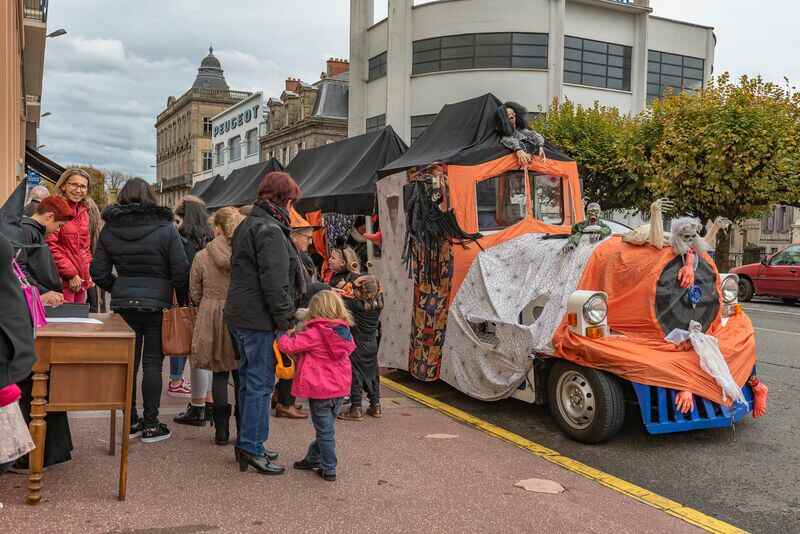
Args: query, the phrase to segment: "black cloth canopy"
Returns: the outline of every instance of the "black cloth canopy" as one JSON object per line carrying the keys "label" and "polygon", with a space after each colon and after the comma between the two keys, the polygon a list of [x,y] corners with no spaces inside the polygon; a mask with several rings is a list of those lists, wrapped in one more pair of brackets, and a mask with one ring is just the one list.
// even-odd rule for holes
{"label": "black cloth canopy", "polygon": [[286,169],[302,189],[302,197],[294,206],[297,211],[302,214],[317,210],[350,215],[369,215],[373,213],[374,208],[378,170],[400,156],[407,150],[407,144],[388,126],[380,130],[300,152]]}
{"label": "black cloth canopy", "polygon": [[47,180],[53,183],[57,182],[60,176],[66,169],[62,166],[46,157],[33,148],[26,146],[25,153],[25,163],[27,168],[31,169]]}
{"label": "black cloth canopy", "polygon": [[[262,178],[269,172],[284,170],[282,166],[275,158],[254,164],[234,170],[227,178],[220,176],[197,183],[192,190],[192,194],[199,196],[206,204],[209,209],[216,209],[229,206],[237,207],[251,204],[256,200],[258,188]],[[206,186],[205,182],[209,182]]]}
{"label": "black cloth canopy", "polygon": [[[433,122],[402,156],[382,168],[379,173],[381,177],[414,167],[428,165],[435,162],[465,165],[474,165],[494,160],[509,154],[509,150],[500,143],[501,136],[496,127],[496,111],[503,103],[490,92],[479,97],[444,106]],[[548,158],[561,161],[573,161],[551,144],[545,143],[545,153]]]}

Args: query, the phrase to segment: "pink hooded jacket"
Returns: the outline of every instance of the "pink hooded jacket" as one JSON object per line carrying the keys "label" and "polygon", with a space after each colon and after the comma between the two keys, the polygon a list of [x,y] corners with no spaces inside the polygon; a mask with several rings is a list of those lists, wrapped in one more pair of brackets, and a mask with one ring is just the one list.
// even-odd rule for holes
{"label": "pink hooded jacket", "polygon": [[280,352],[296,356],[296,369],[291,392],[293,396],[319,400],[343,397],[349,395],[351,384],[351,365],[349,356],[356,348],[347,322],[338,320],[316,319],[308,322],[304,330],[295,334],[282,336],[278,342]]}

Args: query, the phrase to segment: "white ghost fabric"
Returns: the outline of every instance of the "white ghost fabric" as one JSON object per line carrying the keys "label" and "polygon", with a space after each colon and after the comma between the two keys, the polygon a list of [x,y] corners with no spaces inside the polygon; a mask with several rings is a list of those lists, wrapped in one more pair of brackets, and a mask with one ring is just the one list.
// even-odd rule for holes
{"label": "white ghost fabric", "polygon": [[[575,290],[591,254],[598,243],[591,243],[586,235],[574,251],[562,255],[563,239],[543,239],[544,234],[526,234],[478,254],[454,300],[449,313],[440,375],[443,380],[470,396],[483,400],[496,400],[509,397],[522,382],[532,365],[531,355],[535,352],[553,354],[552,338],[566,311],[568,298]],[[541,313],[531,325],[520,324],[520,314],[527,305],[538,300],[542,305]]]}
{"label": "white ghost fabric", "polygon": [[731,399],[737,403],[747,404],[742,391],[732,376],[728,364],[721,352],[716,337],[702,333],[702,325],[695,321],[690,321],[689,330],[675,329],[666,336],[666,340],[677,345],[689,339],[694,350],[698,354],[701,368],[712,377],[722,390],[723,400]]}

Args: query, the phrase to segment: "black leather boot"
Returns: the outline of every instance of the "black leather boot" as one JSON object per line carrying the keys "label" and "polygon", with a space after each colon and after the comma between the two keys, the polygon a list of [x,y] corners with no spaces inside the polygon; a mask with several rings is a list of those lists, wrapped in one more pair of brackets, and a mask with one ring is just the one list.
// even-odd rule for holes
{"label": "black leather boot", "polygon": [[285,472],[285,468],[273,463],[265,456],[259,456],[253,455],[243,450],[236,448],[240,472],[244,472],[248,470],[248,467],[252,467],[261,474],[270,475],[280,475]]}
{"label": "black leather boot", "polygon": [[206,422],[205,413],[205,407],[189,405],[186,412],[180,414],[173,419],[176,423],[185,425],[196,426],[205,426]]}
{"label": "black leather boot", "polygon": [[215,441],[216,445],[226,445],[230,439],[229,426],[229,421],[231,414],[231,406],[227,404],[225,405],[216,405],[213,413],[213,417],[215,429]]}

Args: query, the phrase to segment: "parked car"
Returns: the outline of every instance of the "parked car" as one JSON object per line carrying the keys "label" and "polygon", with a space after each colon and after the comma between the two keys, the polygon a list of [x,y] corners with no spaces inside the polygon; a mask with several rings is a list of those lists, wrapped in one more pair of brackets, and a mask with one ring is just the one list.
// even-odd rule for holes
{"label": "parked car", "polygon": [[731,272],[739,275],[739,300],[745,302],[750,301],[754,295],[777,297],[790,304],[796,303],[800,297],[800,245],[793,245],[763,260],[759,263],[746,265],[732,269]]}

